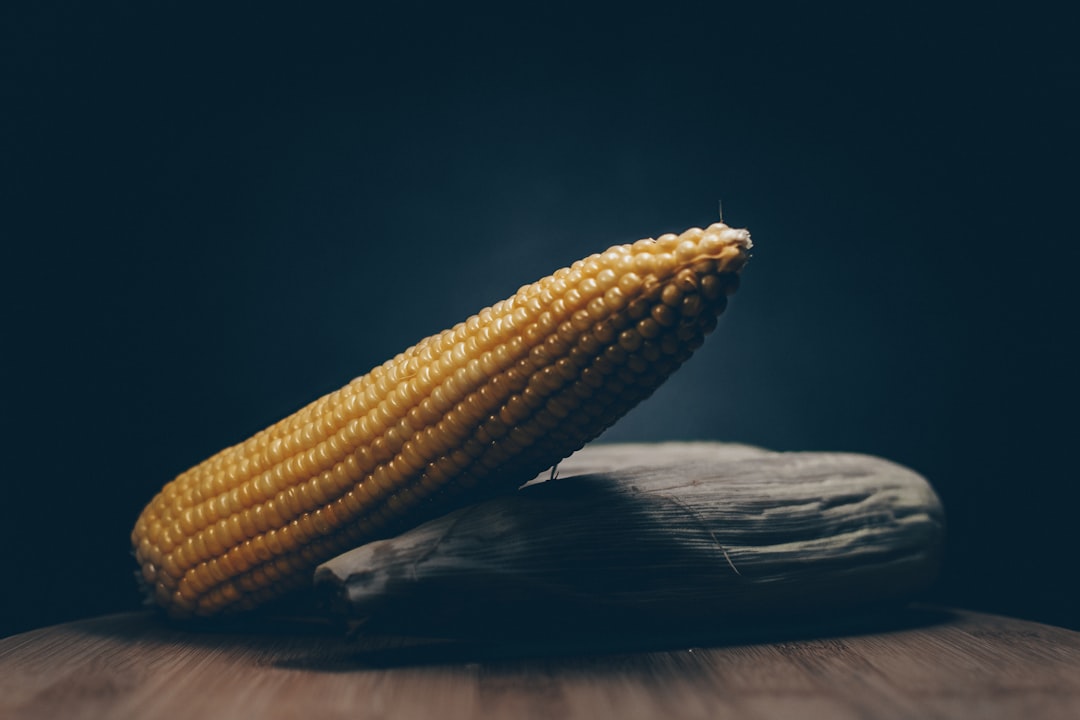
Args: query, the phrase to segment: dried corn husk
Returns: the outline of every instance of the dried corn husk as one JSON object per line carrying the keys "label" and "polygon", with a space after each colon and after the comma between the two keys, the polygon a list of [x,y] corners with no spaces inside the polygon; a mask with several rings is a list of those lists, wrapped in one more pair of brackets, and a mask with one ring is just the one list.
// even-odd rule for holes
{"label": "dried corn husk", "polygon": [[915,472],[877,457],[833,453],[775,453],[747,446],[711,442],[589,446],[559,465],[557,478],[533,482],[515,493],[462,509],[393,538],[363,545],[318,567],[315,579],[334,611],[383,631],[458,635],[529,631],[540,633],[588,628],[687,627],[846,612],[904,598],[926,585],[936,573],[944,529],[942,506],[929,484]]}

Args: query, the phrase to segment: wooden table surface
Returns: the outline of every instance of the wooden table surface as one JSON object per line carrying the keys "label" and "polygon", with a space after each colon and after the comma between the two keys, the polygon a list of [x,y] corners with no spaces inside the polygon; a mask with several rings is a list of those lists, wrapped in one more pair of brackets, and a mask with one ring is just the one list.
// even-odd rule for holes
{"label": "wooden table surface", "polygon": [[0,640],[0,718],[320,718],[590,718],[959,718],[1080,718],[1080,633],[1025,621],[963,611],[910,608],[845,626],[807,626],[705,638],[585,638],[493,644],[439,643],[343,635],[339,628],[293,621],[267,626],[195,629],[173,625],[150,613],[118,614],[40,629]]}

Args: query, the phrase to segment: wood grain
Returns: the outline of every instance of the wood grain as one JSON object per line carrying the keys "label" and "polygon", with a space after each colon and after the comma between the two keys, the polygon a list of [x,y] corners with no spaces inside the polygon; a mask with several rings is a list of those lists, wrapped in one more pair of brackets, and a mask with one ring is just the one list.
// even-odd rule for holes
{"label": "wood grain", "polygon": [[[150,612],[122,614],[51,627],[0,640],[0,719],[123,718],[398,719],[531,718],[829,718],[1080,718],[1080,633],[1017,620],[959,611],[842,603],[836,592],[861,588],[862,597],[897,598],[872,584],[910,589],[930,566],[940,529],[940,509],[930,487],[915,474],[875,458],[770,453],[751,447],[705,445],[597,446],[566,461],[559,470],[567,480],[527,489],[520,497],[611,520],[607,529],[631,558],[642,552],[626,523],[654,513],[662,562],[671,566],[672,603],[612,622],[594,614],[586,626],[568,616],[565,603],[541,622],[542,606],[511,603],[502,629],[539,627],[543,631],[422,637],[414,613],[400,613],[400,624],[368,622],[352,633],[326,619],[260,614],[201,624],[176,624]],[[828,586],[831,614],[795,614],[816,589],[813,581],[785,586],[777,606],[755,616],[713,612],[717,586],[703,585],[697,615],[684,602],[695,571],[749,584],[780,575],[798,576],[810,547],[823,562],[802,578],[838,578]],[[573,548],[535,562],[553,571],[576,562],[581,580],[609,584],[620,576],[604,564],[589,566]],[[648,495],[645,511],[633,501],[618,510],[610,504],[612,468],[635,472],[634,493]],[[496,607],[482,586],[463,584],[457,579],[457,602],[476,598],[481,620]],[[525,525],[506,524],[506,498],[493,500],[503,523],[493,545],[512,544]],[[443,621],[433,609],[451,596],[440,594],[426,601],[437,631]],[[879,555],[875,537],[891,538],[893,552]],[[688,607],[684,622],[649,622],[678,612]],[[724,493],[709,488],[711,476],[724,477]],[[741,576],[715,554],[721,544]],[[631,562],[621,581],[632,581],[640,570]],[[545,529],[558,535],[571,527],[556,522]],[[680,543],[669,542],[682,522],[686,531]],[[419,567],[423,553],[398,567]],[[448,540],[428,553],[454,550]],[[476,531],[497,527],[484,520]],[[694,565],[701,550],[712,554]],[[470,509],[474,521],[486,511]]]}
{"label": "wood grain", "polygon": [[766,637],[642,649],[434,644],[402,638],[348,638],[326,625],[288,621],[273,625],[193,627],[172,625],[152,614],[121,614],[42,629],[0,640],[0,716],[6,719],[243,718],[367,719],[553,717],[595,720],[610,718],[800,718],[806,720],[856,718],[1042,718],[1080,718],[1080,633],[1028,622],[981,614],[916,608],[842,631],[824,626]]}

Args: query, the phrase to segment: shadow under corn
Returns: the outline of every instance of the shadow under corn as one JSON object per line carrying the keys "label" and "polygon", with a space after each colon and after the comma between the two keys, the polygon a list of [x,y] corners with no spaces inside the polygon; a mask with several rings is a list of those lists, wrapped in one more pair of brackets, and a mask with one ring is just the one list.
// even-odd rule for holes
{"label": "shadow under corn", "polygon": [[430,638],[372,634],[355,631],[328,653],[326,648],[281,658],[274,664],[281,668],[317,672],[349,672],[381,669],[479,664],[487,674],[515,673],[527,669],[561,673],[613,671],[623,673],[641,663],[639,656],[749,645],[833,640],[860,635],[894,633],[948,623],[954,616],[949,610],[916,606],[880,608],[842,617],[793,617],[770,622],[738,623],[727,626],[672,627],[667,625],[625,627],[610,623],[571,633],[561,632],[538,633],[533,627],[518,633],[506,627],[500,636],[489,635],[483,638]]}

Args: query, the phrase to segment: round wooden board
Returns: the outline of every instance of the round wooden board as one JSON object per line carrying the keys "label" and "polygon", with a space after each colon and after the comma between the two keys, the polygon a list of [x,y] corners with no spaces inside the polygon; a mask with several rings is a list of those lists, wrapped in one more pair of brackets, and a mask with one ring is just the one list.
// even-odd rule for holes
{"label": "round wooden board", "polygon": [[543,645],[466,645],[397,638],[347,637],[327,624],[286,621],[276,625],[191,628],[171,624],[150,613],[119,614],[40,629],[0,640],[0,718],[263,718],[502,718],[506,717],[613,718],[980,718],[1080,718],[1080,633],[1035,623],[972,612],[913,608],[857,626],[787,629],[691,644],[688,638],[642,638]]}

